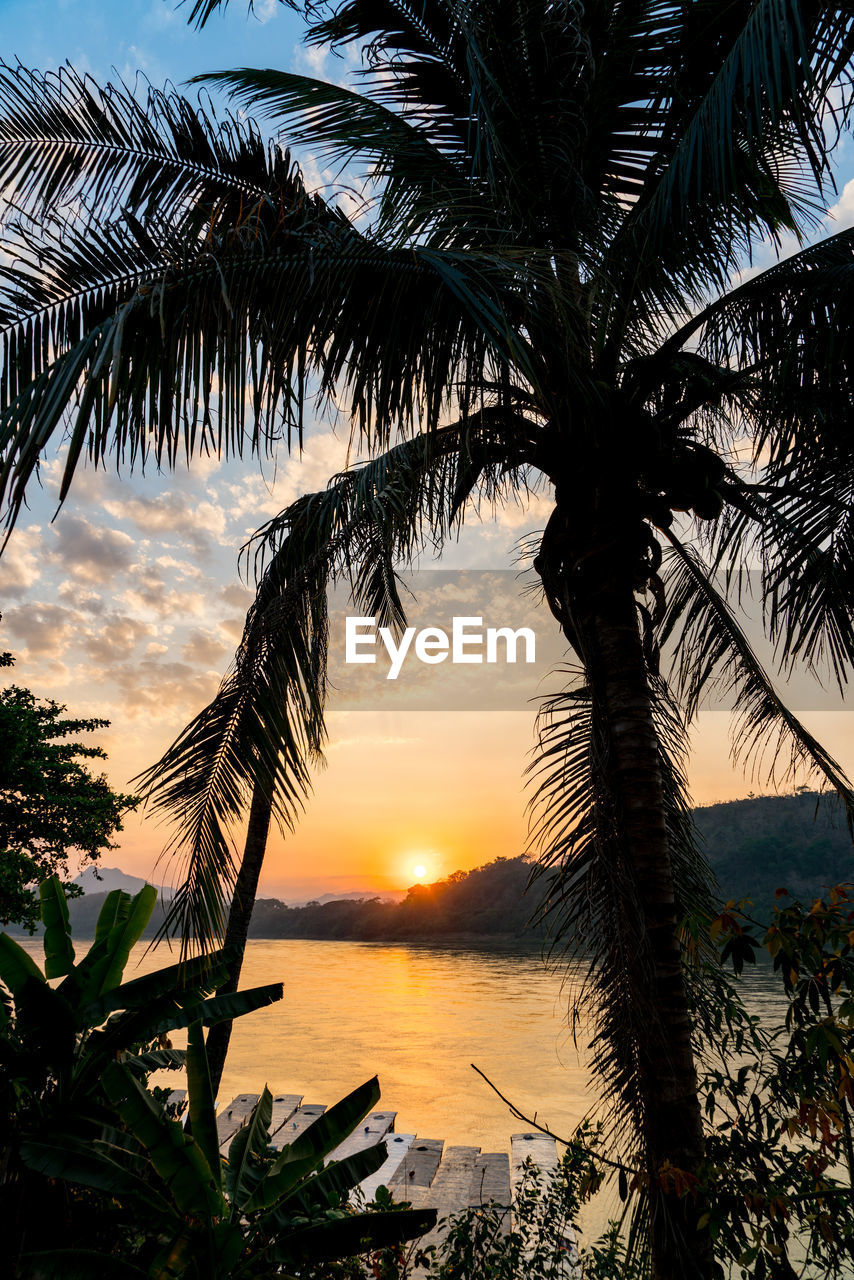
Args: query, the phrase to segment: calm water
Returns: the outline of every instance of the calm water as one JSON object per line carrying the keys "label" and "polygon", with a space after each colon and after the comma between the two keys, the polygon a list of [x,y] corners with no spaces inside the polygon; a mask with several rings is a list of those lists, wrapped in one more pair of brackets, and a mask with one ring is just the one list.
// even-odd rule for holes
{"label": "calm water", "polygon": [[[330,1104],[374,1074],[379,1076],[384,1106],[397,1112],[396,1130],[494,1150],[507,1150],[508,1134],[525,1128],[471,1068],[475,1063],[518,1108],[559,1134],[568,1134],[595,1103],[580,1034],[577,1049],[565,1025],[568,997],[566,973],[547,969],[537,946],[484,949],[300,940],[249,941],[240,985],[253,986],[279,980],[285,984],[284,1000],[236,1021],[220,1096],[225,1102],[240,1092],[258,1092],[265,1083],[275,1092],[301,1093],[306,1101]],[[750,1003],[756,1013],[777,1003],[769,977],[756,972],[748,977]],[[172,962],[164,948],[146,955],[142,944],[132,953],[127,978]],[[42,944],[34,939],[25,944],[40,960]]]}
{"label": "calm water", "polygon": [[[249,941],[241,986],[283,981],[285,1000],[236,1021],[219,1100],[226,1102],[240,1092],[259,1092],[265,1083],[275,1092],[301,1093],[306,1103],[332,1103],[376,1073],[379,1077],[384,1107],[397,1111],[396,1130],[493,1151],[509,1150],[509,1134],[527,1129],[471,1068],[474,1062],[525,1115],[535,1117],[557,1134],[568,1134],[596,1103],[580,1035],[577,1049],[566,1028],[567,974],[545,967],[538,946],[485,949],[301,940]],[[771,1014],[780,1004],[769,974],[759,971],[745,977],[748,1002],[754,1012]],[[142,944],[132,954],[128,978],[172,962],[166,950],[146,954]],[[587,1228],[604,1226],[609,1206],[600,1202],[587,1218]],[[174,1073],[161,1073],[158,1083],[180,1084]],[[25,946],[41,959],[41,943],[28,940]],[[176,1048],[186,1042],[175,1032]]]}

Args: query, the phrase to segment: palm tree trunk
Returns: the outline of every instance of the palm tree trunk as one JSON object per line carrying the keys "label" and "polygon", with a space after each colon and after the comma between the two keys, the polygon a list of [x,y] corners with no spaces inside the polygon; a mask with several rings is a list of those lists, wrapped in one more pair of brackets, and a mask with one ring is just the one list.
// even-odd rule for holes
{"label": "palm tree trunk", "polygon": [[[656,1280],[704,1280],[712,1274],[709,1242],[697,1229],[698,1208],[691,1195],[680,1194],[680,1179],[671,1176],[670,1169],[696,1176],[704,1155],[702,1119],[691,1039],[691,1018],[685,983],[658,742],[645,657],[639,629],[631,571],[620,556],[605,554],[581,573],[562,575],[566,634],[582,659],[588,682],[600,710],[605,740],[602,781],[613,803],[623,871],[634,882],[628,887],[636,904],[632,952],[634,957],[635,1047],[650,1194],[652,1255]],[[613,551],[614,526],[602,541]]]}
{"label": "palm tree trunk", "polygon": [[[235,884],[224,940],[224,946],[237,948],[227,979],[217,990],[217,994],[229,994],[237,991],[252,912],[265,853],[272,811],[272,795],[268,787],[256,781],[253,792],[243,856]],[[216,1024],[209,1031],[206,1044],[213,1094],[218,1094],[233,1024],[229,1021]]]}

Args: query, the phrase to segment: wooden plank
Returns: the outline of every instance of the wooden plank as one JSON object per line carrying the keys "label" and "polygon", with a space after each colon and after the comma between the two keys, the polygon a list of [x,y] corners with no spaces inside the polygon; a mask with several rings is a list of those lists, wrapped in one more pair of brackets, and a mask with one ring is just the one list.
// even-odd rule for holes
{"label": "wooden plank", "polygon": [[[479,1148],[464,1146],[450,1146],[445,1149],[443,1157],[430,1187],[413,1193],[413,1208],[429,1207],[437,1210],[437,1223],[435,1228],[420,1239],[419,1246],[426,1247],[439,1244],[446,1234],[447,1225],[443,1220],[469,1207]],[[424,1274],[416,1270],[415,1277]]]}
{"label": "wooden plank", "polygon": [[370,1113],[358,1127],[337,1147],[329,1155],[327,1163],[345,1158],[377,1144],[388,1133],[393,1130],[396,1113],[388,1111]]}
{"label": "wooden plank", "polygon": [[[523,1166],[526,1159],[530,1158],[534,1167],[534,1178],[541,1187],[558,1171],[559,1162],[555,1140],[548,1134],[536,1133],[511,1135],[511,1180],[514,1199],[525,1174]],[[573,1225],[568,1225],[564,1243],[566,1251],[556,1274],[566,1280],[576,1280],[578,1254],[576,1233]]]}
{"label": "wooden plank", "polygon": [[460,1145],[447,1147],[424,1202],[437,1210],[440,1219],[461,1210],[470,1204],[475,1167],[480,1152],[480,1148]]}
{"label": "wooden plank", "polygon": [[415,1135],[393,1134],[386,1134],[385,1139],[388,1151],[388,1155],[385,1161],[375,1173],[364,1179],[359,1188],[365,1200],[370,1201],[375,1197],[377,1190],[380,1186],[388,1187],[391,1179],[401,1166],[411,1145],[415,1140]]}
{"label": "wooden plank", "polygon": [[555,1139],[549,1135],[537,1132],[511,1135],[511,1182],[513,1195],[516,1195],[522,1176],[522,1167],[526,1159],[530,1158],[542,1175],[547,1176],[558,1168],[558,1159]]}
{"label": "wooden plank", "polygon": [[272,1145],[279,1145],[276,1141],[276,1135],[278,1131],[301,1105],[302,1095],[278,1094],[273,1096],[272,1114],[269,1128]]}
{"label": "wooden plank", "polygon": [[445,1140],[423,1139],[417,1138],[408,1149],[404,1160],[390,1180],[389,1187],[396,1195],[397,1199],[410,1198],[408,1194],[402,1196],[399,1192],[399,1188],[430,1187],[440,1163]]}
{"label": "wooden plank", "polygon": [[477,1157],[472,1182],[469,1204],[475,1206],[494,1202],[502,1206],[509,1206],[511,1198],[510,1158],[506,1152],[499,1153],[483,1153]]}
{"label": "wooden plank", "polygon": [[228,1146],[235,1133],[245,1123],[258,1100],[259,1094],[243,1094],[237,1096],[228,1106],[221,1110],[217,1116],[217,1131],[221,1154],[227,1155]]}
{"label": "wooden plank", "polygon": [[290,1144],[317,1120],[327,1109],[325,1104],[308,1104],[300,1106],[278,1130],[274,1137],[273,1145],[279,1148]]}

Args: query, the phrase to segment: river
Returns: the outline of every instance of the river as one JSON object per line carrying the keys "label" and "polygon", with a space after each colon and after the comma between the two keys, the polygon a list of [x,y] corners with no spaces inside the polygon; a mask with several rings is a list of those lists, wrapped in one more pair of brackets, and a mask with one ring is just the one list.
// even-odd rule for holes
{"label": "river", "polygon": [[[252,986],[280,980],[284,983],[284,1000],[236,1021],[219,1098],[225,1103],[240,1092],[259,1092],[265,1083],[275,1092],[303,1094],[305,1102],[331,1104],[376,1073],[380,1078],[382,1105],[396,1112],[395,1130],[493,1151],[509,1150],[509,1134],[527,1129],[472,1069],[475,1063],[521,1111],[560,1135],[568,1135],[596,1103],[581,1034],[577,1048],[567,1028],[568,984],[580,971],[545,966],[538,944],[482,947],[295,940],[249,941],[240,985]],[[781,1008],[778,983],[766,968],[746,974],[743,989],[752,1012],[774,1016]],[[172,962],[168,951],[149,952],[141,944],[133,951],[126,978]],[[592,1228],[604,1225],[606,1205],[600,1204],[587,1222]],[[41,943],[32,939],[26,947],[41,960]],[[162,1073],[157,1082],[175,1082],[174,1074]],[[186,1042],[175,1033],[176,1048]]]}

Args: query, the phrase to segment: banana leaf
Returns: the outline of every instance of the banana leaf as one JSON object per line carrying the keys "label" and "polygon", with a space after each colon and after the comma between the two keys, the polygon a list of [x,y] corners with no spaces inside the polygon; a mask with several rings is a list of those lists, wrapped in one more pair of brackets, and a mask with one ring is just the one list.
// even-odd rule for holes
{"label": "banana leaf", "polygon": [[269,1140],[269,1132],[272,1115],[272,1095],[265,1085],[261,1096],[253,1109],[248,1123],[240,1128],[230,1144],[226,1174],[226,1188],[233,1206],[242,1211],[258,1184],[259,1174],[257,1159],[267,1151]]}
{"label": "banana leaf", "polygon": [[33,981],[45,983],[45,977],[28,953],[3,931],[0,935],[0,978],[16,999],[24,994],[27,983]]}
{"label": "banana leaf", "polygon": [[205,1027],[224,1020],[229,1020],[268,1005],[282,998],[283,990],[281,982],[224,996],[188,1001],[183,1005],[177,1003],[174,997],[166,998],[148,1008],[132,1009],[113,1016],[102,1029],[92,1032],[85,1044],[85,1053],[79,1069],[81,1075],[100,1069],[99,1064],[106,1058],[113,1057],[130,1046],[145,1043],[166,1032],[186,1027],[199,1019]]}
{"label": "banana leaf", "polygon": [[44,930],[43,943],[45,958],[45,977],[50,979],[66,976],[74,965],[75,955],[72,939],[66,895],[58,876],[53,875],[39,885],[40,907]]}
{"label": "banana leaf", "polygon": [[[73,1004],[83,1007],[100,995],[104,976],[110,964],[109,940],[113,932],[129,915],[132,897],[126,892],[117,889],[108,893],[96,922],[95,938],[88,952],[71,970],[58,989]],[[82,1021],[81,1026],[92,1025]]]}
{"label": "banana leaf", "polygon": [[283,984],[279,982],[189,1003],[184,1008],[176,1021],[168,1020],[161,1028],[165,1031],[180,1027],[187,1026],[192,1021],[198,1018],[206,1028],[223,1021],[230,1021],[280,1000],[283,996]]}
{"label": "banana leaf", "polygon": [[186,1063],[186,1050],[162,1049],[126,1057],[122,1060],[124,1065],[137,1075],[144,1076],[155,1070],[179,1070],[184,1068]]}
{"label": "banana leaf", "polygon": [[45,1176],[98,1189],[114,1197],[125,1199],[161,1219],[165,1216],[174,1216],[174,1210],[170,1204],[156,1189],[107,1153],[101,1144],[94,1144],[66,1135],[52,1135],[49,1140],[27,1139],[20,1145],[21,1160],[28,1168]]}
{"label": "banana leaf", "polygon": [[374,1077],[324,1113],[290,1145],[283,1148],[279,1156],[245,1206],[246,1211],[270,1207],[295,1187],[299,1181],[310,1173],[343,1141],[374,1107],[380,1097],[379,1081]]}
{"label": "banana leaf", "polygon": [[113,1011],[143,1008],[166,996],[176,996],[182,992],[196,994],[214,990],[227,977],[227,951],[221,950],[202,956],[193,958],[182,964],[175,964],[121,984],[88,1004],[83,1011],[90,1026],[99,1026]]}
{"label": "banana leaf", "polygon": [[198,1021],[191,1023],[188,1032],[188,1042],[186,1056],[190,1124],[193,1137],[203,1153],[211,1170],[218,1190],[222,1191],[221,1163],[216,1121],[216,1111],[202,1024]]}
{"label": "banana leaf", "polygon": [[132,900],[126,919],[117,923],[110,932],[108,942],[108,952],[110,960],[101,984],[101,994],[118,986],[129,959],[130,950],[140,938],[151,916],[157,901],[157,888],[146,884]]}
{"label": "banana leaf", "polygon": [[338,1161],[334,1161],[315,1176],[307,1178],[291,1193],[276,1205],[272,1212],[277,1225],[284,1227],[296,1210],[311,1214],[318,1209],[325,1209],[331,1201],[345,1197],[363,1181],[381,1167],[387,1157],[388,1149],[384,1141]]}
{"label": "banana leaf", "polygon": [[21,1255],[20,1259],[23,1269],[20,1273],[39,1277],[43,1280],[91,1280],[95,1276],[109,1280],[112,1276],[119,1280],[145,1280],[149,1273],[130,1264],[123,1258],[90,1250],[69,1248],[40,1252],[28,1252]]}
{"label": "banana leaf", "polygon": [[130,1073],[117,1063],[111,1063],[103,1072],[103,1085],[105,1093],[131,1132],[148,1151],[153,1165],[179,1212],[199,1217],[203,1220],[225,1216],[226,1207],[207,1160],[198,1144],[186,1136],[180,1124],[166,1118],[154,1100]]}
{"label": "banana leaf", "polygon": [[314,1263],[322,1260],[331,1261],[394,1246],[424,1235],[436,1225],[437,1213],[434,1209],[406,1210],[348,1215],[306,1228],[289,1236],[278,1245],[275,1252],[277,1259],[286,1263],[310,1260]]}

